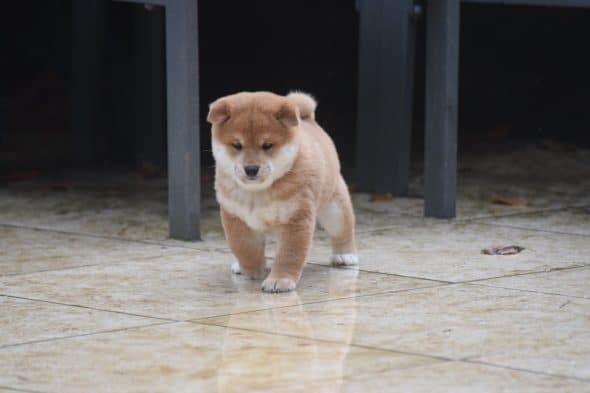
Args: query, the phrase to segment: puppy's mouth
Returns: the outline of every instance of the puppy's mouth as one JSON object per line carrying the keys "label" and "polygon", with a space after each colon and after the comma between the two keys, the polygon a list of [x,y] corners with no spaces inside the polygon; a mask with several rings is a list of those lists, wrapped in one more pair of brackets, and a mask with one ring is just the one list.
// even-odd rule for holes
{"label": "puppy's mouth", "polygon": [[259,183],[263,181],[259,176],[246,176],[241,179],[241,180],[246,183]]}
{"label": "puppy's mouth", "polygon": [[246,189],[254,190],[268,187],[268,183],[270,172],[270,168],[264,167],[259,168],[256,174],[251,173],[249,174],[242,168],[236,166],[234,169],[234,177],[238,184],[242,187]]}

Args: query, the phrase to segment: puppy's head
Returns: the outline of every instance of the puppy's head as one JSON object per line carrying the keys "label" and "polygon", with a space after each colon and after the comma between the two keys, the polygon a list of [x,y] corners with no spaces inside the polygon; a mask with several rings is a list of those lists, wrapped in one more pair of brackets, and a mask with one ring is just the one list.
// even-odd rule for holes
{"label": "puppy's head", "polygon": [[226,175],[231,177],[243,188],[251,191],[266,189],[290,170],[296,158],[298,147],[299,108],[284,97],[264,92],[241,93],[221,98],[211,104],[207,119],[212,125],[212,148],[218,169]]}

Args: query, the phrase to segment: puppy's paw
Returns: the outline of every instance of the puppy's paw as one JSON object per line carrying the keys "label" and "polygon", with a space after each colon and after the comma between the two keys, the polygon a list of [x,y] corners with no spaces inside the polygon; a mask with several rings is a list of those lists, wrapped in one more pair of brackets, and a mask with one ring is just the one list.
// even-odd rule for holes
{"label": "puppy's paw", "polygon": [[357,265],[359,261],[358,257],[356,254],[348,253],[346,254],[336,254],[332,255],[331,262],[332,266],[348,266]]}
{"label": "puppy's paw", "polygon": [[242,275],[250,279],[261,279],[265,276],[267,271],[264,265],[257,269],[246,269],[241,266],[238,261],[233,261],[230,268],[232,273],[235,274]]}
{"label": "puppy's paw", "polygon": [[235,274],[241,274],[241,269],[238,261],[236,260],[237,261],[233,261],[230,268],[232,273]]}
{"label": "puppy's paw", "polygon": [[296,287],[296,281],[290,278],[285,278],[269,277],[263,282],[261,287],[263,291],[268,292],[274,293],[283,292],[293,291]]}

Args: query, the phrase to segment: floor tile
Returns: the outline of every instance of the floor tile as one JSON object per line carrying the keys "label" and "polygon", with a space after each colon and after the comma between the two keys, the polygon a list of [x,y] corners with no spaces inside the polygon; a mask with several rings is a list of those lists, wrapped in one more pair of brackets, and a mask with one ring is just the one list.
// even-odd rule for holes
{"label": "floor tile", "polygon": [[514,227],[573,234],[590,236],[590,207],[584,207],[582,208],[573,208],[564,210],[552,211],[547,211],[529,214],[500,217],[493,220],[488,220],[482,221],[487,223]]}
{"label": "floor tile", "polygon": [[487,285],[498,287],[512,288],[545,293],[586,298],[590,298],[590,266],[558,271],[500,278],[478,282],[478,284]]}
{"label": "floor tile", "polygon": [[590,392],[590,383],[552,376],[533,374],[520,371],[459,362],[443,362],[427,366],[387,371],[378,374],[358,375],[344,378],[337,390],[330,390],[335,385],[333,380],[298,383],[281,387],[281,392],[302,393],[313,391],[364,392],[386,392],[390,391],[424,393],[452,392],[479,393],[508,392],[531,392],[538,393],[561,392]]}
{"label": "floor tile", "polygon": [[[520,354],[535,354],[545,367],[542,371],[582,378],[590,378],[590,300],[572,298],[567,307],[560,308],[564,301],[564,297],[472,285],[461,284],[313,304],[225,316],[201,321],[205,323],[334,341],[344,341],[371,347],[459,359],[477,357],[488,361],[486,356],[500,353],[510,355],[510,366],[529,369],[528,357]],[[340,328],[352,326],[353,336],[348,341]],[[551,355],[562,352],[564,356],[557,358]]]}
{"label": "floor tile", "polygon": [[[432,220],[423,220],[419,223],[361,234],[357,238],[360,261],[360,268],[364,270],[455,282],[496,277],[521,273],[584,265],[590,263],[590,243],[587,238],[481,224],[456,222],[448,224]],[[524,251],[517,255],[507,256],[491,256],[482,254],[480,250],[493,245],[519,245],[525,247]],[[328,240],[319,240],[314,243],[310,259],[315,263],[329,263],[330,247]]]}
{"label": "floor tile", "polygon": [[[8,224],[86,234],[92,234],[136,240],[165,241],[169,240],[168,225],[167,192],[165,187],[149,188],[141,187],[137,188],[103,187],[83,187],[66,192],[41,192],[37,189],[0,190],[0,224]],[[216,202],[210,196],[202,201],[202,236],[208,242],[183,242],[186,247],[202,248],[210,243],[215,243],[223,240],[222,229]]]}
{"label": "floor tile", "polygon": [[358,270],[330,268],[314,265],[307,265],[296,292],[281,294],[267,294],[260,291],[261,280],[250,280],[230,272],[231,255],[186,249],[184,253],[150,260],[115,264],[0,278],[0,293],[87,306],[109,310],[123,311],[141,315],[178,319],[188,319],[275,307],[388,291],[394,291],[436,285],[436,282],[356,271]]}
{"label": "floor tile", "polygon": [[251,392],[302,381],[329,379],[334,381],[329,391],[336,391],[344,378],[359,374],[376,373],[431,364],[437,360],[362,348],[352,348],[345,344],[328,343],[187,323],[177,323],[55,341],[2,349],[0,351],[0,385],[61,392],[78,392],[82,391],[103,392],[123,391],[128,392]]}
{"label": "floor tile", "polygon": [[55,232],[0,226],[0,276],[9,275],[106,263],[117,263],[132,260],[139,260],[165,256],[178,251],[158,245],[152,245],[108,239]]}
{"label": "floor tile", "polygon": [[94,332],[112,330],[135,326],[147,325],[160,322],[160,320],[138,317],[129,315],[91,310],[82,308],[0,296],[0,347],[41,340],[92,333]]}

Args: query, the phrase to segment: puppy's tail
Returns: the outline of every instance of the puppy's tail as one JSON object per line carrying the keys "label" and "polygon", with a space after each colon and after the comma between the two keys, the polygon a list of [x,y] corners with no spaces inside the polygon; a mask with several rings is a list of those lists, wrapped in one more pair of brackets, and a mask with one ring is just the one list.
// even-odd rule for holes
{"label": "puppy's tail", "polygon": [[315,120],[315,110],[317,106],[316,100],[310,95],[302,92],[295,91],[288,93],[287,98],[293,102],[299,107],[300,113],[301,118],[305,120]]}

